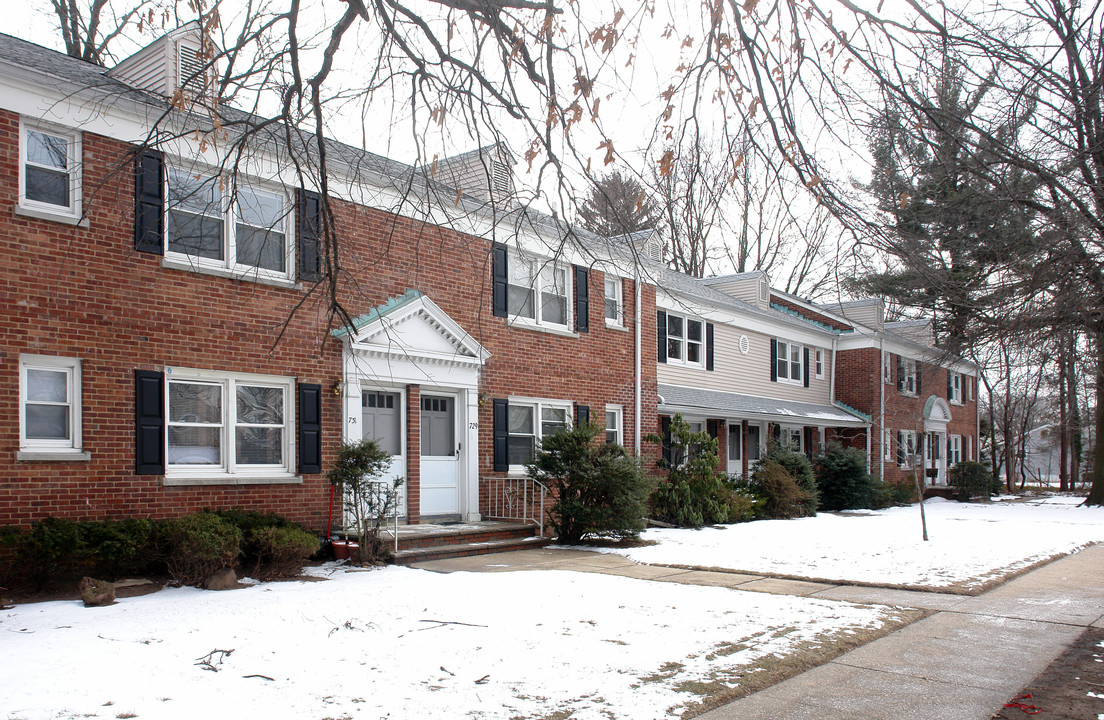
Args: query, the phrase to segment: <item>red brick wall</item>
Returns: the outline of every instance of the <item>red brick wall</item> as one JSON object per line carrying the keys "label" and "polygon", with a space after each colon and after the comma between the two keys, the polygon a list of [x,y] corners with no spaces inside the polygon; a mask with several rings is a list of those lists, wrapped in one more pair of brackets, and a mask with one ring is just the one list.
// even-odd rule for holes
{"label": "red brick wall", "polygon": [[[323,385],[323,465],[328,467],[341,440],[341,399],[328,391],[341,376],[341,344],[330,338],[320,295],[161,267],[161,257],[133,251],[133,163],[124,144],[88,133],[83,136],[86,229],[13,215],[18,186],[18,116],[0,110],[0,263],[6,280],[0,292],[5,310],[0,324],[0,523],[24,524],[47,515],[85,518],[170,516],[207,507],[248,507],[277,512],[317,530],[325,524],[330,486],[323,475],[305,475],[301,484],[183,487],[163,487],[159,476],[134,475],[133,369],[172,366],[290,376]],[[512,394],[560,399],[591,405],[593,418],[601,420],[606,402],[624,405],[625,443],[631,447],[633,432],[633,286],[623,283],[627,332],[607,329],[603,321],[602,274],[590,274],[590,332],[574,338],[509,327],[491,314],[489,242],[376,210],[341,204],[337,211],[343,240],[341,302],[354,317],[411,287],[423,291],[492,353],[484,369],[480,394],[488,399]],[[18,356],[22,353],[75,357],[82,361],[83,445],[92,456],[89,462],[18,462]],[[643,290],[644,433],[655,430],[654,287]],[[480,474],[490,474],[492,418],[489,400],[480,411]]]}

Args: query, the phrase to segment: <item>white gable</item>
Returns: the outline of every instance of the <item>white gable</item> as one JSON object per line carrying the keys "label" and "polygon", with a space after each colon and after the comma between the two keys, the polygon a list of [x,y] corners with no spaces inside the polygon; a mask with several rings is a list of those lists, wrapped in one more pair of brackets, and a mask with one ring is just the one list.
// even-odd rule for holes
{"label": "white gable", "polygon": [[480,365],[490,354],[428,297],[421,295],[402,304],[398,307],[368,320],[351,338],[347,338],[350,350],[355,354],[435,364]]}

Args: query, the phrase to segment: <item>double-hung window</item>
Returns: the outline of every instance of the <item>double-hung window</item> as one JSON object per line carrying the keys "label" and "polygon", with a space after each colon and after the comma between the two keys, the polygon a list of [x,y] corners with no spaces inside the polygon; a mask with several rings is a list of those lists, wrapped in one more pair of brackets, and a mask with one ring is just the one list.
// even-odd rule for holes
{"label": "double-hung window", "polygon": [[170,167],[167,173],[167,192],[168,204],[166,216],[167,256],[186,260],[198,267],[220,269],[280,279],[289,279],[291,248],[288,227],[290,204],[284,192],[249,186],[242,182],[232,185],[218,176],[200,174]]}
{"label": "double-hung window", "polygon": [[678,363],[697,366],[704,366],[705,355],[703,351],[704,331],[704,323],[699,320],[667,313],[667,363]]}
{"label": "double-hung window", "polygon": [[815,349],[815,377],[818,379],[824,379],[825,375],[824,360],[824,349]]}
{"label": "double-hung window", "polygon": [[621,405],[607,405],[605,413],[605,439],[607,444],[616,444],[623,445],[623,409]]}
{"label": "double-hung window", "polygon": [[950,395],[949,400],[954,403],[959,404],[963,404],[963,389],[965,376],[961,373],[949,371],[950,377],[949,385]]}
{"label": "double-hung window", "polygon": [[31,213],[42,213],[74,222],[81,217],[81,136],[79,132],[65,130],[54,126],[23,121],[21,127],[19,188],[19,210]]}
{"label": "double-hung window", "polygon": [[568,428],[571,414],[571,404],[567,402],[540,400],[516,399],[510,398],[508,409],[508,427],[507,458],[512,470],[520,470],[534,459],[540,442],[544,438]]}
{"label": "double-hung window", "polygon": [[891,462],[894,458],[892,447],[892,430],[885,428],[882,435],[883,455],[883,459]]}
{"label": "double-hung window", "polygon": [[776,340],[776,355],[775,359],[777,379],[781,382],[803,383],[802,369],[802,345],[785,341]]}
{"label": "double-hung window", "polygon": [[623,326],[622,283],[620,278],[606,274],[604,282],[604,310],[606,325],[619,327]]}
{"label": "double-hung window", "polygon": [[540,261],[513,253],[508,261],[507,312],[510,317],[525,319],[538,325],[567,329],[570,321],[569,301],[570,288],[567,268],[548,261]]}
{"label": "double-hung window", "polygon": [[20,450],[27,453],[64,453],[81,454],[81,387],[80,360],[73,358],[30,355],[21,355],[19,359],[20,383]]}
{"label": "double-hung window", "polygon": [[892,382],[891,367],[891,357],[890,353],[883,353],[883,361],[882,366],[883,384],[889,384]]}
{"label": "double-hung window", "polygon": [[963,460],[962,453],[962,437],[959,435],[950,435],[948,441],[948,455],[947,460],[949,465],[955,465]]}
{"label": "double-hung window", "polygon": [[221,476],[271,476],[275,478],[293,475],[293,378],[218,373],[174,368],[167,372],[167,474],[217,478]]}
{"label": "double-hung window", "polygon": [[914,461],[917,448],[916,443],[916,435],[915,431],[909,430],[902,430],[897,432],[898,442],[898,462],[901,467],[906,468],[912,467]]}
{"label": "double-hung window", "polygon": [[900,380],[900,388],[903,393],[911,395],[917,395],[916,379],[917,375],[917,363],[914,359],[902,358],[900,366],[902,374]]}

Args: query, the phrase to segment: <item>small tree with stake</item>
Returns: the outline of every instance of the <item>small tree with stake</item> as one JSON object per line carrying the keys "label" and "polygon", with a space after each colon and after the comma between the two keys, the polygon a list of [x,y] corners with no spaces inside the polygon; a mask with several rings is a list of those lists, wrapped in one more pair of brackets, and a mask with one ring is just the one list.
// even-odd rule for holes
{"label": "small tree with stake", "polygon": [[381,562],[389,559],[389,554],[380,538],[380,531],[385,521],[395,510],[398,500],[398,490],[404,481],[399,477],[388,483],[381,478],[391,465],[391,457],[372,440],[367,439],[357,442],[343,444],[336,462],[326,477],[342,492],[346,526],[354,529],[358,539],[357,559],[362,563]]}

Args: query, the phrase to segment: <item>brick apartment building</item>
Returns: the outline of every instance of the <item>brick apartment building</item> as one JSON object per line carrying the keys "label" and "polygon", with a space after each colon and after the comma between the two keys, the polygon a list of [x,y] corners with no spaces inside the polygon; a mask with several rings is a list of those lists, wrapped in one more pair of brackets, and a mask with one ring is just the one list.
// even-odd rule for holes
{"label": "brick apartment building", "polygon": [[[284,148],[256,150],[242,174],[227,173],[217,144],[198,141],[211,118],[179,112],[166,115],[174,141],[150,145],[152,121],[166,114],[185,58],[199,47],[194,28],[185,26],[109,70],[0,34],[0,217],[4,270],[0,353],[0,524],[25,524],[48,515],[78,518],[165,517],[203,508],[245,507],[277,512],[321,531],[330,505],[327,470],[343,439],[375,438],[394,455],[393,473],[407,478],[403,511],[410,523],[429,518],[480,519],[492,479],[518,477],[542,436],[584,418],[606,423],[607,435],[638,451],[655,422],[655,289],[603,258],[602,246],[562,250],[565,228],[512,202],[504,150],[494,147],[454,159],[439,180],[455,183],[464,197],[400,163],[334,143],[335,222],[343,271],[338,300],[356,319],[351,329],[332,322],[316,288],[320,230],[317,190],[288,175]],[[396,194],[409,186],[418,203]]]}

